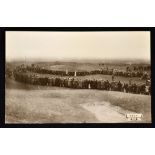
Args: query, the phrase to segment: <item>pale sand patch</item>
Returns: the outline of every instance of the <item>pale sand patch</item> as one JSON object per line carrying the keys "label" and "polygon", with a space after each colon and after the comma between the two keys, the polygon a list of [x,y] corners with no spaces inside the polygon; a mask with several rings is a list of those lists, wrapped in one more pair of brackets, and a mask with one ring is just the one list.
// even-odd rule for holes
{"label": "pale sand patch", "polygon": [[112,105],[108,102],[103,101],[101,102],[87,103],[81,104],[82,107],[90,112],[95,115],[96,118],[102,123],[126,123],[124,122],[129,123],[133,123],[133,121],[129,121],[126,117],[126,114],[130,113],[134,114],[134,112],[131,112],[127,110],[125,110],[117,106],[110,106]]}

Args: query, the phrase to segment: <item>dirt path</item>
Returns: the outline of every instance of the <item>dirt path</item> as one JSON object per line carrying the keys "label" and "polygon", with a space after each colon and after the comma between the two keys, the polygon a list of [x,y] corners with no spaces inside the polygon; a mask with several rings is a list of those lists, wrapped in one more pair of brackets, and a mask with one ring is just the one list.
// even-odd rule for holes
{"label": "dirt path", "polygon": [[82,107],[92,113],[100,122],[105,123],[121,123],[126,122],[127,124],[127,122],[131,123],[131,121],[127,120],[126,115],[128,113],[134,113],[129,111],[128,111],[116,106],[111,106],[110,103],[103,101],[103,102],[87,103],[81,104]]}

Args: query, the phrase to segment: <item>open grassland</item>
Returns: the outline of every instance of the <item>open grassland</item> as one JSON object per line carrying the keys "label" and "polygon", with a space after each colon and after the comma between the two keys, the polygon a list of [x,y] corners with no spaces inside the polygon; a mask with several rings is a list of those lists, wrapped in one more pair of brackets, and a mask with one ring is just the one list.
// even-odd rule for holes
{"label": "open grassland", "polygon": [[[106,63],[103,65],[99,65],[103,63],[95,62],[96,63],[91,63],[85,62],[87,63],[81,62],[59,62],[55,61],[57,62],[37,62],[33,63],[36,64],[41,67],[43,67],[50,70],[58,70],[67,71],[65,70],[72,71],[90,71],[99,69],[108,67],[110,69],[114,68],[119,70],[123,70],[125,71],[127,66],[128,66],[127,64],[123,64],[115,63],[117,64],[110,63],[106,64]],[[112,81],[112,76],[110,75],[103,75],[99,74],[101,75],[82,76],[78,76],[73,78],[80,79],[94,79],[98,80],[100,79]],[[6,65],[12,70],[17,66],[23,64],[25,64],[25,62],[11,62]],[[120,81],[124,83],[128,83],[130,78],[129,77],[115,76],[115,81]],[[138,77],[132,77],[132,83],[141,84],[145,84],[146,81],[141,79]],[[40,76],[51,76],[56,77],[56,75],[46,74],[38,74]],[[30,65],[34,62],[26,62],[26,65]],[[34,73],[36,74],[38,73]]]}
{"label": "open grassland", "polygon": [[[88,76],[90,75],[84,76],[72,76],[72,78],[77,79],[85,80],[86,79],[91,80],[95,80],[93,79],[98,80],[109,80],[109,82],[112,82],[112,75],[106,75],[96,74],[98,75],[94,75]],[[139,85],[140,84],[145,84],[146,82],[145,80],[141,79],[138,77],[133,77],[131,78],[119,76],[115,76],[114,80],[117,81],[121,81],[123,83],[129,83],[129,79],[132,79],[132,83],[135,83]],[[38,75],[40,77],[59,77],[58,75],[44,74],[35,73],[35,75]],[[64,78],[71,77],[69,76],[64,76]],[[29,74],[32,74],[30,71]]]}
{"label": "open grassland", "polygon": [[[151,122],[151,96],[146,95],[130,94],[126,93],[109,91],[97,90],[74,89],[40,86],[30,85],[17,82],[13,80],[7,80],[6,85],[5,116],[6,123],[121,123],[128,122],[125,116],[128,113],[142,113],[143,115],[142,121],[147,123]],[[82,62],[78,63],[72,62],[43,62],[37,63],[40,67],[45,67],[54,70],[64,70],[68,69],[68,71],[89,71],[106,67],[106,65],[99,65],[99,62],[93,63],[86,63]],[[100,79],[107,80],[111,81],[111,75],[93,75],[89,76],[79,76],[73,78],[88,79]],[[116,64],[112,63],[107,65],[109,69],[114,68],[125,70],[127,65],[128,64]],[[129,83],[129,78],[122,77],[116,76],[114,81],[120,81],[125,83]],[[21,62],[15,63],[9,63],[9,68],[13,69],[17,66],[22,64],[25,62]],[[138,84],[145,83],[145,81],[135,77],[131,81]],[[27,65],[31,65],[31,62],[26,62]],[[46,74],[39,76],[47,76]],[[54,75],[47,75],[50,76],[56,76]]]}
{"label": "open grassland", "polygon": [[62,88],[40,86],[40,87],[28,85],[24,85],[20,83],[15,82],[12,84],[17,86],[12,88],[8,82],[6,88],[6,104],[5,102],[6,108],[6,123],[52,123],[88,123],[86,122],[93,123],[101,123],[99,122],[107,123],[116,122],[114,123],[121,122],[127,122],[125,118],[125,113],[142,113],[144,117],[143,118],[143,122],[151,122],[151,96],[131,94],[116,92],[96,90],[78,90]]}
{"label": "open grassland", "polygon": [[149,63],[137,61],[133,61],[131,64],[131,59],[128,63],[128,61],[116,61],[108,62],[104,60],[103,61],[95,60],[90,61],[86,60],[81,60],[67,61],[48,61],[50,62],[44,61],[36,61],[24,60],[22,61],[15,61],[6,63],[7,66],[12,68],[14,65],[14,67],[23,64],[29,65],[34,64],[38,65],[39,67],[43,67],[47,69],[58,70],[64,70],[68,69],[70,71],[90,71],[99,69],[103,68],[116,69],[124,71],[126,71],[126,67],[129,66],[132,68],[136,65],[136,66],[141,65],[145,66]]}
{"label": "open grassland", "polygon": [[[67,62],[58,62],[56,63],[44,63],[38,64],[41,68],[42,66],[45,67],[47,69],[55,70],[59,70],[66,71],[66,68],[69,71],[91,71],[106,68],[108,67],[110,69],[116,69],[124,71],[126,71],[126,67],[130,65],[126,64],[117,63],[116,64],[110,63],[104,63],[106,64],[100,63],[85,63]],[[75,77],[73,78],[80,79],[87,79],[91,80],[94,79],[98,80],[100,79],[112,81],[112,76],[110,75],[103,75],[99,74],[101,75],[81,76]],[[129,77],[115,76],[115,81],[120,81],[124,83],[128,83],[130,78]],[[145,84],[146,81],[138,77],[132,77],[132,83],[141,84]]]}
{"label": "open grassland", "polygon": [[45,67],[46,69],[57,70],[64,70],[64,72],[67,68],[70,71],[91,71],[105,68],[109,67],[107,68],[112,69],[114,68],[120,70],[125,71],[127,66],[129,65],[125,64],[111,64],[95,63],[81,63],[77,62],[79,63],[75,62],[61,62],[57,63],[40,63],[42,64],[38,63],[40,64],[35,63],[41,67]]}

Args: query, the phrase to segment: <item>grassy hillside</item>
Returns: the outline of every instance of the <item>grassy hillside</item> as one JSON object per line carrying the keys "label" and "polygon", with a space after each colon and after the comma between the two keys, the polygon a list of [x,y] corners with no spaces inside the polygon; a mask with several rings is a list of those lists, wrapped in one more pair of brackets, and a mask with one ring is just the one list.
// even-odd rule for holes
{"label": "grassy hillside", "polygon": [[[141,113],[144,115],[143,122],[151,122],[151,97],[144,95],[129,94],[118,92],[112,92],[96,90],[74,90],[63,88],[49,87],[45,87],[36,87],[25,89],[16,89],[6,88],[6,122],[18,122],[25,123],[23,122],[32,123],[52,123],[56,122],[63,123],[75,122],[79,123],[86,122],[103,122],[98,120],[94,114],[89,111],[85,109],[80,105],[91,104],[95,104],[96,107],[99,106],[105,102],[107,102],[110,104],[109,108],[117,107],[121,107],[122,109],[120,112],[123,110],[131,112]],[[111,114],[108,115],[113,119]],[[102,112],[104,116],[104,111],[102,111]],[[17,86],[20,87],[20,84]]]}

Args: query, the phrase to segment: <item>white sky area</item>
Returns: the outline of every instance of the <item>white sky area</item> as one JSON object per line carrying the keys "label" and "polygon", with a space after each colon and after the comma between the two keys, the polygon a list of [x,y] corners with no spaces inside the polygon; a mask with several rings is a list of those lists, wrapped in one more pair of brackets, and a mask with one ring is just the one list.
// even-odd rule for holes
{"label": "white sky area", "polygon": [[146,31],[114,31],[102,32],[104,31],[98,32],[53,32],[25,31],[7,31],[6,34],[6,60],[22,59],[26,58],[53,59],[74,58],[83,59],[81,58],[87,59],[85,58],[91,59],[95,58],[104,59],[121,59],[125,58],[134,59],[143,59],[150,60],[150,32]]}

